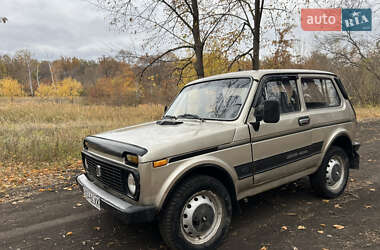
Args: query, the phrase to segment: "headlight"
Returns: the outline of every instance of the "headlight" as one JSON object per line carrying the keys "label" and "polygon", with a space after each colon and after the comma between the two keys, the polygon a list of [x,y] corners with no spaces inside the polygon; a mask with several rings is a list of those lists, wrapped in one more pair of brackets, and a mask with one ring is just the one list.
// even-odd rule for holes
{"label": "headlight", "polygon": [[130,173],[128,176],[128,188],[131,195],[135,195],[136,191],[136,184],[135,179],[133,175],[133,174]]}
{"label": "headlight", "polygon": [[137,155],[127,154],[126,155],[125,162],[126,164],[130,164],[134,166],[137,166],[138,164],[138,157]]}

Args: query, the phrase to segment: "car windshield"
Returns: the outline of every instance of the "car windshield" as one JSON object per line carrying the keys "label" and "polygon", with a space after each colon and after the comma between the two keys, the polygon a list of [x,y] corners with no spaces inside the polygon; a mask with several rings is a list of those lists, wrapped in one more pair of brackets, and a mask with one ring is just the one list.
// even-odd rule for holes
{"label": "car windshield", "polygon": [[234,120],[238,117],[248,95],[251,85],[251,79],[247,78],[235,78],[233,79],[226,79],[216,80],[195,84],[184,88],[177,97],[166,113],[164,118],[178,118],[201,119],[230,120]]}

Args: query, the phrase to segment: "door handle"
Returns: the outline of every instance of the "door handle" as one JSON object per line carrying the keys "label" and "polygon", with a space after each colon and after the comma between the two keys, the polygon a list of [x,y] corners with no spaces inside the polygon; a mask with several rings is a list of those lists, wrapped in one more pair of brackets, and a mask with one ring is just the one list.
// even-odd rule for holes
{"label": "door handle", "polygon": [[299,126],[304,126],[309,124],[310,122],[310,117],[308,116],[304,116],[306,117],[300,117],[298,120]]}

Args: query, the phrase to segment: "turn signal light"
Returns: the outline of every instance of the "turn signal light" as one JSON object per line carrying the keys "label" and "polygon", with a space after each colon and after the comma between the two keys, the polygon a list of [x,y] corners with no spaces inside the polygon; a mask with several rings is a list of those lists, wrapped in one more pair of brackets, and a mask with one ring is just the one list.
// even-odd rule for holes
{"label": "turn signal light", "polygon": [[167,159],[163,159],[163,160],[154,161],[153,163],[153,167],[155,168],[163,166],[167,164],[168,162],[168,160]]}

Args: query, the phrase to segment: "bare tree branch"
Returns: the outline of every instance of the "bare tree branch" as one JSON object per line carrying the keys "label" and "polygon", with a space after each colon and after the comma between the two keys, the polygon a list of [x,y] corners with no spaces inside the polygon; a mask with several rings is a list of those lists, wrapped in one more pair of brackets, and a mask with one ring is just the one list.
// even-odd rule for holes
{"label": "bare tree branch", "polygon": [[193,48],[192,46],[188,46],[184,45],[185,46],[181,46],[174,48],[168,50],[157,57],[143,69],[140,75],[140,78],[142,78],[144,73],[145,73],[146,70],[158,61],[163,57],[168,54],[172,52],[174,52],[178,50],[189,48],[191,49]]}

